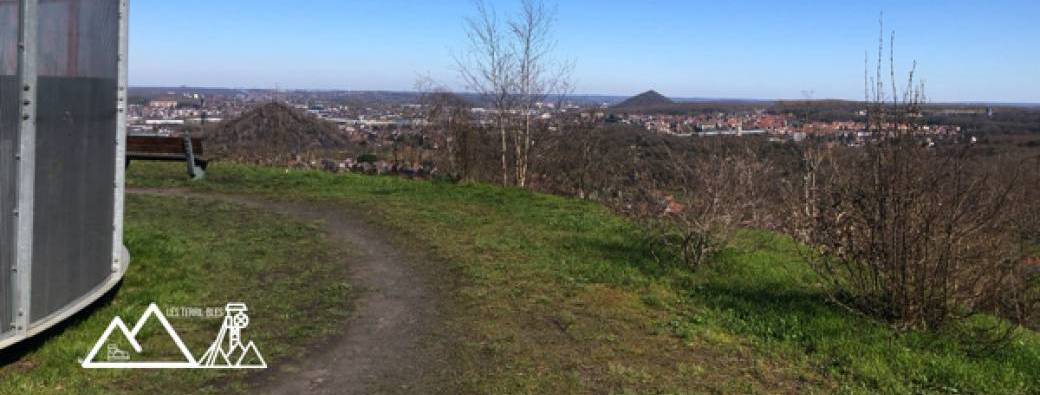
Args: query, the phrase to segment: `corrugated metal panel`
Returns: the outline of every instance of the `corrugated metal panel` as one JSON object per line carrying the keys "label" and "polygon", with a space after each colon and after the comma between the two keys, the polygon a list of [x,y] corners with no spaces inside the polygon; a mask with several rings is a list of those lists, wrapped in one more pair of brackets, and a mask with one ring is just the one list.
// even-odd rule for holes
{"label": "corrugated metal panel", "polygon": [[91,304],[118,283],[127,270],[128,257],[122,245],[122,225],[125,136],[127,0],[0,0],[0,349],[41,333]]}
{"label": "corrugated metal panel", "polygon": [[37,158],[33,270],[31,319],[35,321],[56,311],[98,286],[111,274],[112,247],[113,181],[115,154],[115,121],[116,83],[114,79],[109,80],[88,78],[75,79],[40,76],[37,113]]}
{"label": "corrugated metal panel", "polygon": [[14,219],[12,215],[16,201],[16,189],[15,176],[17,167],[14,159],[17,147],[18,103],[19,94],[17,80],[18,5],[14,2],[0,1],[0,339],[10,330],[12,318],[12,280],[11,269],[14,265]]}
{"label": "corrugated metal panel", "polygon": [[38,93],[37,103],[35,217],[33,253],[31,320],[36,321],[57,312],[101,285],[112,275],[114,186],[116,158],[116,110],[118,82],[119,0],[51,0],[40,4],[39,38],[40,42]]}

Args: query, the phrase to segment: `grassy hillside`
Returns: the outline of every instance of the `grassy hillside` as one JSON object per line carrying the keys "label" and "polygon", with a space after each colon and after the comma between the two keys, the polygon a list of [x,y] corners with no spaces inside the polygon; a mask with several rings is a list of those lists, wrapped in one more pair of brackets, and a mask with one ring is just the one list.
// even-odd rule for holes
{"label": "grassy hillside", "polygon": [[982,353],[970,344],[969,328],[955,328],[944,334],[899,333],[828,304],[813,274],[797,256],[789,239],[770,233],[746,230],[711,268],[697,273],[649,259],[639,229],[592,203],[483,185],[466,185],[351,175],[336,175],[223,165],[212,167],[208,182],[185,184],[180,166],[136,165],[131,171],[134,186],[166,187],[185,186],[211,192],[258,194],[278,199],[325,201],[369,208],[374,219],[397,231],[410,245],[430,250],[454,270],[456,287],[452,324],[465,345],[452,357],[462,391],[480,393],[832,393],[966,393],[1015,394],[1040,392],[1040,340],[1034,332],[1023,333],[1003,352]]}
{"label": "grassy hillside", "polygon": [[[0,394],[199,393],[222,393],[242,387],[241,374],[230,371],[201,370],[187,371],[84,370],[79,363],[116,315],[133,325],[151,302],[166,311],[172,307],[219,308],[232,301],[248,303],[253,324],[244,334],[256,342],[267,361],[281,361],[302,351],[304,346],[329,333],[349,311],[343,265],[316,227],[288,221],[283,217],[219,203],[173,198],[129,196],[127,201],[126,243],[132,255],[132,263],[120,288],[96,308],[79,315],[70,324],[0,354]],[[190,350],[198,356],[210,344],[221,324],[221,319],[168,317]],[[161,338],[143,333],[144,349],[176,352],[162,347]]]}

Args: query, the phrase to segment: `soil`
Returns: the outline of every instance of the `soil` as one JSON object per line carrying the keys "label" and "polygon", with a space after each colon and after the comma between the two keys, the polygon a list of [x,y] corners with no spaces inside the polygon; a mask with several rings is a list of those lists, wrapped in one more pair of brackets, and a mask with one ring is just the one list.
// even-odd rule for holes
{"label": "soil", "polygon": [[223,122],[205,131],[205,147],[214,153],[213,157],[217,159],[250,163],[276,163],[282,165],[296,161],[305,161],[311,153],[332,152],[346,150],[352,147],[346,135],[334,124],[311,115],[282,103],[267,103],[249,111],[237,118]]}

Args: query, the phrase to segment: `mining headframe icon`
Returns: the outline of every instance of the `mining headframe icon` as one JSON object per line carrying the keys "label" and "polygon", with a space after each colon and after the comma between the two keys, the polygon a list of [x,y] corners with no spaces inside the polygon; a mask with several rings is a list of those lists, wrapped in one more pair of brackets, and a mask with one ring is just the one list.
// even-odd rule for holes
{"label": "mining headframe icon", "polygon": [[242,341],[242,330],[249,326],[249,317],[247,313],[248,309],[246,305],[241,303],[230,303],[225,307],[226,315],[219,333],[213,343],[199,361],[200,368],[266,368],[266,364],[259,352],[254,342],[250,341],[244,345]]}

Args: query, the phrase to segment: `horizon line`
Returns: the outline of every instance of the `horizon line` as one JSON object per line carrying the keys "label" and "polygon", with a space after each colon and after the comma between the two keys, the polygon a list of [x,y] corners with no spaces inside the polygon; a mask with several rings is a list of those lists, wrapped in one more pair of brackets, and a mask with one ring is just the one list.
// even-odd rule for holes
{"label": "horizon line", "polygon": [[[319,88],[268,88],[246,87],[208,86],[182,85],[153,85],[141,84],[139,85],[130,85],[129,88],[172,89],[234,90],[259,91],[292,92],[361,93],[394,93],[417,94],[422,93],[414,90],[373,89]],[[861,103],[865,100],[838,98],[774,98],[770,99],[746,97],[708,97],[686,96],[669,96],[661,94],[669,99],[684,101],[703,101],[707,102],[721,101],[760,102],[800,101],[817,102],[833,101]],[[950,100],[944,101],[927,102],[924,104],[979,105],[1034,106],[1040,106],[1040,101],[1025,102],[1019,101],[977,100]],[[629,98],[650,91],[660,92],[656,89],[651,89],[634,94],[574,93],[565,96],[584,97]],[[480,93],[465,91],[448,90],[449,93],[480,96]]]}

